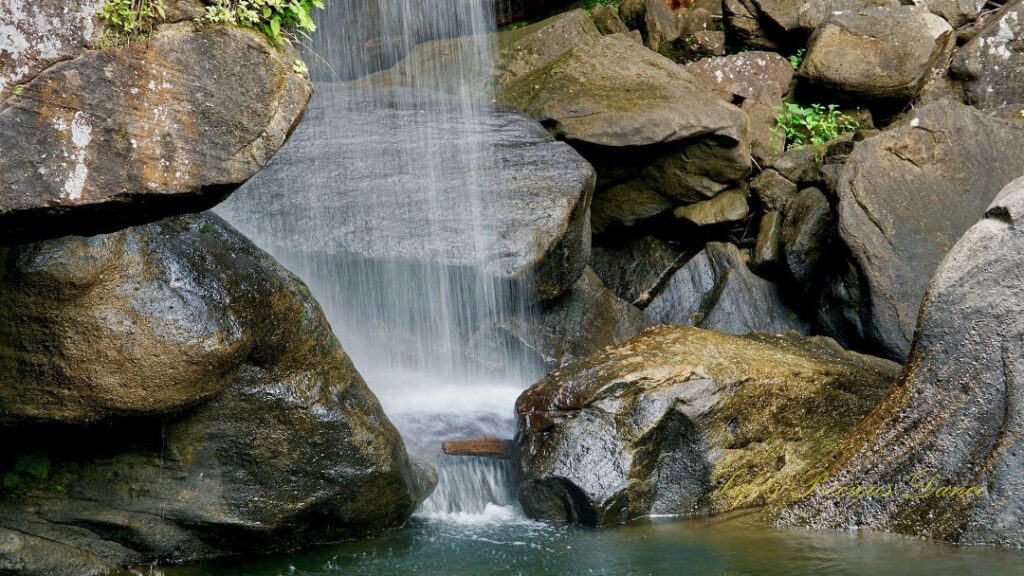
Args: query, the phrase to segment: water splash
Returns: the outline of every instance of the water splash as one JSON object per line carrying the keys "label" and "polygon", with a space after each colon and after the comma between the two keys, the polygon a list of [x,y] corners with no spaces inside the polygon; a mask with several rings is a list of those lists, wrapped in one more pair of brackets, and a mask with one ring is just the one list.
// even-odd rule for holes
{"label": "water splash", "polygon": [[[489,81],[493,58],[493,0],[355,0],[329,3],[305,56],[318,91],[302,128],[326,142],[347,141],[329,164],[310,164],[293,185],[314,188],[323,205],[345,202],[345,222],[333,220],[334,210],[289,212],[247,198],[244,188],[217,210],[306,282],[323,307],[337,335],[413,452],[438,467],[439,485],[420,513],[460,521],[498,518],[516,509],[510,488],[508,463],[439,455],[441,440],[482,436],[511,437],[513,404],[517,395],[540,375],[534,359],[523,357],[521,350],[481,336],[481,329],[499,322],[504,315],[527,315],[533,298],[518,285],[496,279],[494,262],[504,257],[495,247],[500,191],[481,184],[502,164],[485,136],[493,93]],[[331,244],[342,227],[349,236],[345,251]],[[417,66],[392,67],[416,49]],[[390,233],[415,226],[417,234]],[[457,42],[428,42],[455,37]]]}

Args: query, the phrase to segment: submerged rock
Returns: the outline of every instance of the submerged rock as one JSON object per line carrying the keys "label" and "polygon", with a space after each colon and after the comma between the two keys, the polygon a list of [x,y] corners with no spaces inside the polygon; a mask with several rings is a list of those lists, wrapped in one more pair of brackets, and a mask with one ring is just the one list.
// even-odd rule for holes
{"label": "submerged rock", "polygon": [[609,346],[619,345],[650,327],[651,323],[639,309],[618,297],[604,286],[599,277],[589,267],[570,290],[553,301],[541,303],[533,314],[510,318],[499,329],[499,334],[512,340],[537,359],[547,373],[575,360],[589,356]]}
{"label": "submerged rock", "polygon": [[745,334],[750,332],[781,333],[792,331],[806,334],[810,328],[783,301],[776,285],[753,274],[736,246],[726,243],[711,243],[674,273],[662,290],[644,310],[647,315],[655,324],[677,324],[700,327],[731,334]]}
{"label": "submerged rock", "polygon": [[[19,406],[40,421],[67,421],[66,412],[102,395],[110,404],[75,416],[99,414],[118,419],[107,425],[0,428],[7,476],[0,494],[0,573],[29,576],[104,574],[119,565],[193,560],[234,553],[260,553],[372,534],[402,523],[432,487],[430,475],[409,460],[403,442],[332,333],[323,314],[302,283],[220,219],[208,214],[171,219],[97,238],[66,238],[5,250],[5,277],[24,279],[17,294],[3,292],[5,343],[15,324],[40,326],[41,333],[21,330],[27,342],[46,339],[45,329],[58,330],[50,345],[81,359],[88,375],[88,351],[122,387],[64,389],[65,382],[36,381],[42,358],[16,349],[3,353],[7,389],[40,389],[38,394],[3,398],[3,407]],[[187,354],[161,358],[164,348],[172,351],[188,342]],[[9,307],[12,297],[27,305],[20,309]],[[138,418],[142,408],[161,417]],[[140,335],[163,347],[139,343]]]}
{"label": "submerged rock", "polygon": [[[1008,185],[989,207],[983,219],[967,231],[939,266],[922,309],[922,317],[907,367],[884,402],[823,464],[829,477],[814,494],[794,505],[781,516],[782,523],[848,529],[852,527],[908,534],[961,543],[1024,547],[1024,503],[1019,492],[1024,484],[1024,430],[1020,409],[1024,395],[1018,384],[1024,377],[1024,352],[1020,346],[1024,335],[1024,225],[1024,178]],[[842,499],[830,498],[824,491],[842,485],[891,487],[891,494]]]}
{"label": "submerged rock", "polygon": [[[568,145],[555,141],[538,123],[506,109],[487,109],[471,119],[423,93],[398,90],[391,92],[355,91],[328,85],[318,91],[304,121],[270,165],[218,209],[246,234],[259,239],[272,253],[345,255],[367,261],[441,265],[454,269],[481,266],[494,281],[514,284],[550,299],[562,293],[578,279],[590,257],[589,209],[595,179],[593,168]],[[393,139],[406,130],[418,133],[410,142],[423,142],[424,148],[394,155]],[[479,245],[482,238],[494,238],[489,245]],[[481,264],[481,249],[487,258]]]}
{"label": "submerged rock", "polygon": [[862,300],[848,303],[848,308],[859,311],[867,337],[883,355],[901,361],[906,357],[917,321],[918,310],[934,271],[952,245],[983,213],[1000,189],[1019,175],[1024,162],[1024,123],[998,120],[967,106],[944,100],[918,108],[915,114],[894,128],[857,144],[842,170],[837,187],[839,233],[859,267],[864,282]]}
{"label": "submerged rock", "polygon": [[738,474],[745,486],[758,477],[769,486],[797,486],[811,465],[834,448],[882,397],[900,368],[894,363],[844,351],[829,339],[763,335],[735,336],[688,327],[665,326],[651,329],[626,344],[572,364],[549,375],[522,394],[515,405],[519,420],[514,462],[521,480],[518,496],[528,516],[544,520],[606,525],[655,514],[700,516],[771,503],[770,490],[739,493],[728,482]]}
{"label": "submerged rock", "polygon": [[[237,27],[201,26],[191,22],[161,25],[145,42],[75,54],[67,47],[82,45],[92,28],[84,21],[66,22],[67,18],[96,4],[77,2],[60,17],[47,18],[49,2],[31,12],[53,29],[34,31],[35,50],[53,49],[65,60],[51,64],[32,78],[17,77],[23,84],[0,107],[0,241],[16,241],[112,231],[128,225],[209,208],[262,168],[280,147],[299,120],[312,92],[310,83],[291,69],[298,53],[289,48],[271,46],[262,33]],[[38,66],[15,59],[10,65]],[[56,39],[77,32],[84,37]]]}

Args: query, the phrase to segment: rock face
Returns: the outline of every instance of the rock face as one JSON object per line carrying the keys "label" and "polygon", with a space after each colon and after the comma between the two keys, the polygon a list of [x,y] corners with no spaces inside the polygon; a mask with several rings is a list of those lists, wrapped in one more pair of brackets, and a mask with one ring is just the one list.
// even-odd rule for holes
{"label": "rock face", "polygon": [[952,69],[956,76],[964,82],[967,101],[977,107],[1003,117],[1019,117],[1024,109],[1024,53],[1021,40],[1024,33],[1024,5],[1018,3],[1007,9],[1001,17],[989,23],[984,31],[961,48],[954,57]]}
{"label": "rock face", "polygon": [[863,304],[851,301],[849,308],[859,310],[868,338],[884,356],[899,360],[906,358],[917,321],[919,307],[936,267],[955,242],[980,216],[1001,188],[1018,176],[1024,161],[1024,124],[994,119],[972,108],[949,101],[942,101],[918,108],[916,114],[897,127],[857,144],[842,170],[837,184],[839,233],[852,254],[863,276]]}
{"label": "rock face", "polygon": [[882,397],[899,370],[896,364],[843,351],[830,340],[758,335],[734,336],[693,328],[666,326],[651,329],[628,343],[556,371],[523,393],[515,405],[519,420],[514,462],[521,479],[518,495],[527,515],[544,520],[608,525],[652,514],[707,515],[766,503],[766,491],[737,497],[727,481],[744,470],[746,483],[761,473],[782,486],[804,475],[806,466],[830,451]]}
{"label": "rock face", "polygon": [[650,327],[651,323],[639,309],[618,297],[604,286],[599,277],[589,267],[570,290],[553,301],[540,304],[539,317],[514,317],[499,330],[534,354],[541,365],[549,372],[578,359],[590,356],[607,347],[621,344]]}
{"label": "rock face", "polygon": [[958,28],[975,20],[988,2],[984,0],[913,0],[913,4],[926,8],[934,14],[942,17],[954,28]]}
{"label": "rock face", "polygon": [[623,35],[610,35],[574,49],[546,65],[507,84],[499,100],[523,110],[582,152],[602,174],[601,189],[631,180],[677,202],[691,202],[711,197],[735,184],[751,170],[746,113],[716,97],[710,89],[672,61],[650,51]]}
{"label": "rock face", "polygon": [[[967,231],[938,268],[922,310],[922,318],[909,363],[885,401],[826,462],[830,478],[814,494],[798,502],[782,516],[783,523],[842,528],[857,527],[910,534],[966,544],[1024,545],[1024,504],[1019,491],[1024,482],[1024,433],[1019,409],[1024,399],[1018,383],[1024,376],[1022,353],[1024,292],[1024,226],[1024,180],[1018,179],[1004,189],[990,206],[983,219]],[[892,485],[892,495],[839,500],[822,495],[830,486],[843,485]],[[962,490],[952,494],[947,487],[980,488],[972,493]]]}
{"label": "rock face", "polygon": [[[398,91],[404,102],[386,99],[369,101],[373,94],[326,86],[317,93],[304,122],[270,165],[218,209],[246,234],[259,239],[273,252],[279,249],[294,254],[348,255],[367,260],[435,263],[455,268],[478,265],[479,234],[496,239],[488,248],[486,273],[499,281],[527,286],[544,298],[554,298],[576,282],[590,258],[589,210],[595,175],[589,164],[566,144],[555,142],[539,124],[509,110],[496,110],[470,121],[419,93]],[[430,149],[397,157],[392,152],[392,139],[402,130],[415,130],[432,135]],[[434,190],[425,179],[436,157],[451,158],[443,179],[451,185]],[[480,190],[480,206],[466,205],[467,187]],[[297,226],[306,226],[317,234],[293,234]],[[434,228],[447,231],[441,238],[431,234]],[[338,189],[338,182],[350,183],[350,188]]]}
{"label": "rock face", "polygon": [[711,243],[672,275],[661,293],[652,300],[644,311],[655,324],[676,324],[699,327],[731,334],[745,334],[750,332],[781,333],[792,331],[807,333],[809,328],[783,301],[775,285],[753,274],[748,268],[740,252],[734,245],[725,243]]}
{"label": "rock face", "polygon": [[[119,403],[54,405],[42,389],[13,404],[35,422],[79,420],[90,413],[118,418],[108,425],[87,427],[43,426],[23,420],[20,428],[5,427],[2,433],[22,441],[5,443],[2,461],[9,466],[0,499],[0,573],[29,576],[103,574],[119,565],[190,560],[232,553],[261,552],[370,534],[402,523],[430,489],[431,479],[408,459],[401,439],[335,339],[321,310],[301,282],[214,215],[174,218],[96,238],[65,238],[3,250],[5,282],[18,282],[20,292],[3,291],[5,306],[14,297],[26,307],[1,313],[7,334],[28,318],[46,329],[20,331],[31,343],[57,333],[61,349],[81,355],[94,348],[97,362],[129,356],[117,383],[99,381],[102,390],[75,389],[87,400],[95,392],[109,392]],[[17,363],[24,375],[42,373],[34,349],[4,351],[5,371]],[[166,361],[155,356],[164,350],[178,355],[170,359],[196,364],[160,377],[156,367],[133,368],[132,364]],[[53,381],[49,391],[60,399],[67,381]],[[11,421],[9,396],[4,398],[5,419]]]}
{"label": "rock face", "polygon": [[[19,75],[24,85],[0,106],[0,240],[22,240],[71,234],[94,234],[171,215],[201,210],[215,204],[265,165],[299,120],[311,94],[310,83],[291,69],[297,52],[272,47],[260,33],[235,27],[199,26],[190,22],[160,26],[146,42],[71,55],[72,45],[81,48],[90,26],[74,15],[95,3],[73,3],[75,9],[46,21],[54,28],[34,32],[35,50],[54,49],[63,60],[40,71],[30,80]],[[15,58],[36,58],[23,64],[31,70],[44,62],[28,51],[15,51]],[[48,35],[73,35],[78,29],[76,39],[48,39]],[[45,14],[49,3],[24,13]],[[57,30],[68,17],[78,23]]]}
{"label": "rock face", "polygon": [[912,99],[921,89],[935,67],[944,65],[955,42],[953,30],[944,20],[922,8],[903,6],[882,6],[832,12],[816,30],[809,42],[807,53],[798,73],[800,78],[812,85],[858,102],[862,100],[903,101]]}
{"label": "rock face", "polygon": [[692,253],[688,254],[685,249],[651,236],[632,239],[617,245],[595,246],[592,255],[591,266],[607,287],[625,300],[637,306],[645,307],[655,295],[659,293],[674,271],[688,260]]}

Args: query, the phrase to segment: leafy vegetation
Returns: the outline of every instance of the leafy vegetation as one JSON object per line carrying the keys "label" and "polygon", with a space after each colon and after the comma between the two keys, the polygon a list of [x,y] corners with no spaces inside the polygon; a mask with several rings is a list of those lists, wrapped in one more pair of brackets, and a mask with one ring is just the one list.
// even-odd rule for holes
{"label": "leafy vegetation", "polygon": [[583,0],[582,7],[588,13],[598,6],[601,5],[609,6],[618,11],[620,3],[619,0]]}
{"label": "leafy vegetation", "polygon": [[13,469],[3,474],[2,485],[6,489],[14,489],[22,486],[25,482],[45,480],[49,478],[51,469],[51,460],[45,452],[37,452],[18,457],[14,462]]}
{"label": "leafy vegetation", "polygon": [[154,21],[164,19],[166,7],[163,0],[107,0],[98,13],[100,17],[108,23],[109,27],[104,36],[102,44],[112,44],[129,41],[134,37],[140,34],[148,34],[152,29]]}
{"label": "leafy vegetation", "polygon": [[795,54],[791,55],[788,59],[790,63],[794,70],[798,70],[802,63],[806,54],[806,49],[799,49]]}
{"label": "leafy vegetation", "polygon": [[206,15],[200,20],[212,23],[230,23],[259,30],[275,43],[280,44],[296,33],[308,36],[316,29],[311,13],[314,8],[320,9],[324,8],[324,0],[216,0],[206,8]]}
{"label": "leafy vegetation", "polygon": [[816,145],[824,144],[842,135],[856,131],[859,127],[859,123],[853,118],[841,112],[835,104],[826,105],[816,104],[806,107],[793,103],[786,103],[780,108],[776,108],[777,130],[782,130],[786,135],[786,150],[802,146],[808,143]]}

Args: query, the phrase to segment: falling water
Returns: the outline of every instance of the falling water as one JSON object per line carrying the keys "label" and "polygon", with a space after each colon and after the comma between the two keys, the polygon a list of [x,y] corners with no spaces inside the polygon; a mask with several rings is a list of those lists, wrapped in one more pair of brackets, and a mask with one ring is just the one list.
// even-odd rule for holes
{"label": "falling water", "polygon": [[[432,460],[439,471],[439,485],[420,513],[458,518],[514,505],[505,462],[442,456],[438,451],[441,440],[487,436],[509,437],[512,431],[512,406],[517,395],[538,376],[536,367],[514,349],[488,336],[487,329],[504,315],[530,313],[522,285],[502,280],[495,238],[499,220],[493,174],[501,169],[488,134],[496,130],[488,118],[491,90],[493,0],[352,0],[329,3],[305,55],[318,93],[293,141],[307,142],[312,160],[294,168],[288,179],[264,186],[259,194],[244,188],[217,210],[306,281],[328,315],[336,334],[404,437],[410,452]],[[417,66],[394,66],[409,55]]]}

